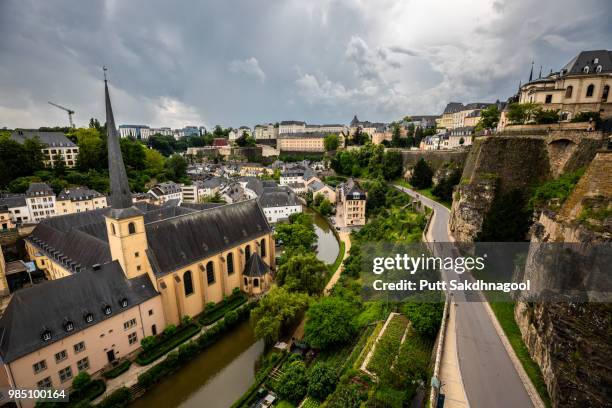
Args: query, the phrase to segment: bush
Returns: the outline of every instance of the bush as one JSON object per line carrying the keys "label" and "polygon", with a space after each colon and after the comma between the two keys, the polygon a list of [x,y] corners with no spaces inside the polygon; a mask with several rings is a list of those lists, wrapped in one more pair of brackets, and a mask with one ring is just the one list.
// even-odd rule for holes
{"label": "bush", "polygon": [[332,392],[334,391],[338,379],[336,373],[335,368],[328,364],[322,363],[316,363],[310,370],[308,374],[308,395],[322,401]]}
{"label": "bush", "polygon": [[425,160],[421,157],[414,167],[412,175],[410,179],[410,183],[414,188],[419,189],[425,189],[431,187],[432,183],[433,172],[431,168]]}
{"label": "bush", "polygon": [[132,397],[131,393],[129,389],[125,387],[121,387],[102,400],[97,406],[99,408],[120,408],[128,406],[129,402],[131,401]]}
{"label": "bush", "polygon": [[281,399],[285,399],[295,404],[297,404],[305,395],[307,391],[308,381],[306,371],[306,367],[303,361],[296,361],[286,364],[277,382],[276,391]]}
{"label": "bush", "polygon": [[229,310],[225,315],[225,320],[226,324],[231,326],[237,322],[238,320],[238,313],[234,310]]}
{"label": "bush", "polygon": [[115,378],[127,371],[130,367],[132,363],[130,360],[125,360],[120,364],[113,368],[107,371],[102,374],[104,378],[110,379]]}
{"label": "bush", "polygon": [[72,384],[72,389],[77,392],[81,391],[87,387],[91,382],[91,377],[88,372],[83,371],[78,374],[78,375],[74,377]]}
{"label": "bush", "polygon": [[155,345],[157,341],[155,337],[153,336],[147,336],[141,339],[141,346],[144,351],[147,351],[152,349]]}
{"label": "bush", "polygon": [[416,332],[421,336],[430,339],[435,339],[441,324],[444,306],[444,303],[438,303],[428,302],[424,303],[408,302],[402,306],[402,312],[407,316]]}
{"label": "bush", "polygon": [[205,311],[199,320],[200,324],[204,326],[209,326],[225,316],[227,312],[235,309],[247,302],[247,297],[243,293],[239,291],[235,292],[225,300],[217,304],[213,303],[208,303]]}
{"label": "bush", "polygon": [[176,326],[172,324],[170,324],[165,328],[163,332],[163,336],[168,337],[169,337],[173,336],[176,332]]}
{"label": "bush", "polygon": [[191,323],[191,324],[177,328],[172,325],[168,326],[161,337],[155,338],[156,342],[148,350],[144,350],[138,354],[135,361],[140,365],[145,365],[149,364],[171,350],[189,339],[199,332],[200,328],[197,324]]}
{"label": "bush", "polygon": [[356,328],[353,319],[354,308],[349,302],[336,296],[325,297],[318,302],[314,304],[307,310],[306,315],[307,319],[305,325],[305,341],[314,348],[323,349],[331,348],[346,343],[353,338]]}

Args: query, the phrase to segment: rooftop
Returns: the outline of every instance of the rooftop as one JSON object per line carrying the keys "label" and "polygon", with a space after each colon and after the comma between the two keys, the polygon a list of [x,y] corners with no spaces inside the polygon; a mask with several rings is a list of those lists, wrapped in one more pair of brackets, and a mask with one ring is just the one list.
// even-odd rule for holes
{"label": "rooftop", "polygon": [[11,135],[11,139],[19,143],[23,143],[27,139],[31,139],[38,137],[41,143],[49,147],[78,147],[61,132],[44,132],[33,130],[16,130]]}

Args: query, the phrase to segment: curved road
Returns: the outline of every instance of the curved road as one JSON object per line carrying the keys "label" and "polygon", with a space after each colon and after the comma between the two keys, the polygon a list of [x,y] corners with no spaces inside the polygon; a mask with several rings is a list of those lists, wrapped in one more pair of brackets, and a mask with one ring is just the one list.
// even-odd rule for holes
{"label": "curved road", "polygon": [[[470,407],[477,408],[512,408],[535,407],[509,356],[482,301],[466,301],[466,294],[461,291],[454,291],[452,294],[457,305],[455,327],[460,371],[465,391]],[[436,256],[450,256],[444,253],[452,250],[450,244],[436,245],[451,242],[448,231],[450,211],[442,205],[409,189],[399,186],[394,186],[401,191],[419,199],[422,203],[435,211],[428,235],[434,242]],[[445,271],[444,280],[459,279],[458,275],[453,271]]]}

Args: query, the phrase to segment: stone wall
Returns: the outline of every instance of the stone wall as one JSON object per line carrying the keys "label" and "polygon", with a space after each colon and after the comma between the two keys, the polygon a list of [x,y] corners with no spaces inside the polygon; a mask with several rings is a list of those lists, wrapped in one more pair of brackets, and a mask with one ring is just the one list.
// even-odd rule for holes
{"label": "stone wall", "polygon": [[449,162],[455,163],[462,168],[468,155],[468,148],[462,150],[434,150],[430,151],[412,150],[400,150],[404,168],[404,172],[411,169],[421,157],[426,161],[427,161],[434,171],[437,170]]}

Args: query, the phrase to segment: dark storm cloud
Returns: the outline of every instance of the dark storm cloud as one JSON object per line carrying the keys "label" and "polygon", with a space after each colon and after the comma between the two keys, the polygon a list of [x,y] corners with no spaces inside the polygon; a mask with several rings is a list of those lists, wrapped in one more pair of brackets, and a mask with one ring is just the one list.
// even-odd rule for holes
{"label": "dark storm cloud", "polygon": [[316,122],[348,122],[354,113],[373,120],[390,120],[412,113],[437,113],[448,100],[490,100],[507,98],[525,76],[532,58],[547,71],[559,68],[582,49],[610,48],[612,42],[611,13],[607,0],[575,1],[492,1],[440,3],[425,2],[333,0],[213,1],[60,1],[4,0],[0,2],[0,126],[33,126],[65,124],[65,114],[47,104],[47,99],[75,109],[77,124],[85,124],[91,116],[103,117],[101,65],[108,65],[118,122],[176,126],[206,124],[245,125],[292,118]]}

